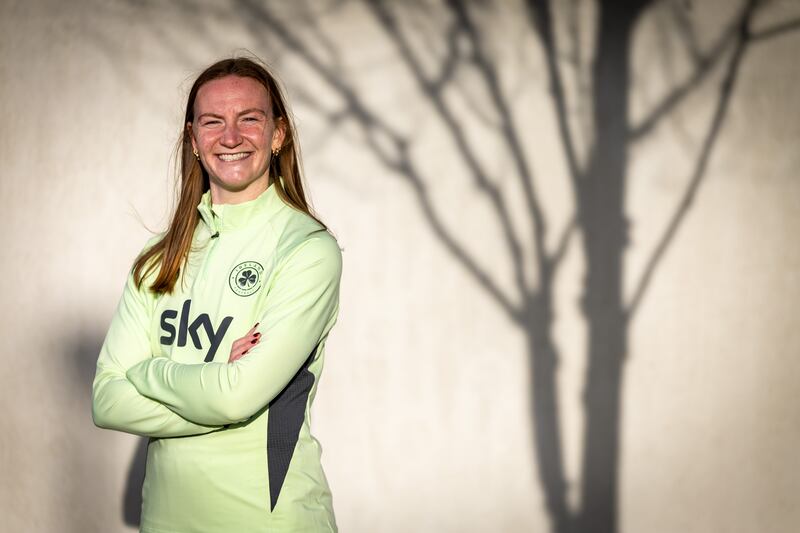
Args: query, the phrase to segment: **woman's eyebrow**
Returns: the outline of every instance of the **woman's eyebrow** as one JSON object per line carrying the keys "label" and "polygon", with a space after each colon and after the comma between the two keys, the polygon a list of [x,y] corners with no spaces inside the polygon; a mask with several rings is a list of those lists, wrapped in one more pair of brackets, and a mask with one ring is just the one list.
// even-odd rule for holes
{"label": "woman's eyebrow", "polygon": [[250,108],[243,111],[238,114],[239,116],[255,112],[258,113],[262,114],[266,116],[267,115],[266,111],[263,110],[259,108]]}
{"label": "woman's eyebrow", "polygon": [[[238,113],[238,116],[240,116],[251,113],[259,113],[265,116],[268,114],[265,111],[259,108],[249,108]],[[215,113],[208,112],[202,114],[197,117],[199,119],[205,117],[210,117],[222,119],[224,118],[223,116]]]}

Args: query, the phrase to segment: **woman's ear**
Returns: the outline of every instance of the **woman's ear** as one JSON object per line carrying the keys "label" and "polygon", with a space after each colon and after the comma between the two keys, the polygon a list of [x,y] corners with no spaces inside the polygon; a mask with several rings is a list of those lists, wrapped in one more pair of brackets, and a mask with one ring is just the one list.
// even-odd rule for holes
{"label": "woman's ear", "polygon": [[191,141],[192,147],[194,152],[198,151],[195,138],[193,134],[192,126],[192,122],[187,122],[186,125],[186,131]]}
{"label": "woman's ear", "polygon": [[281,149],[284,143],[285,139],[287,126],[286,122],[283,117],[279,117],[275,119],[275,128],[273,132],[272,139],[272,145],[271,147],[273,151]]}

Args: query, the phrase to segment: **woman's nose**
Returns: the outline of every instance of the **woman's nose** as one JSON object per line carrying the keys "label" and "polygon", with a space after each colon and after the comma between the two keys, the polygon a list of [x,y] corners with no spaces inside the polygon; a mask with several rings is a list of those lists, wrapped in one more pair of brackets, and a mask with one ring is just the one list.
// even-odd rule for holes
{"label": "woman's nose", "polygon": [[226,125],[220,142],[225,146],[231,148],[237,146],[242,142],[242,138],[237,126],[234,122],[233,124]]}

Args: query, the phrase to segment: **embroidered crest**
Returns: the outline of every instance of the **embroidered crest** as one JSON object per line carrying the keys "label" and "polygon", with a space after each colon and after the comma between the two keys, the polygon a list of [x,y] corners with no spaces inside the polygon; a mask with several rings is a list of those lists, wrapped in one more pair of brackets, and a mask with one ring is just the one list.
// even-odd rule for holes
{"label": "embroidered crest", "polygon": [[257,292],[261,285],[263,270],[262,265],[257,262],[251,261],[247,261],[239,264],[232,270],[229,279],[229,284],[233,292],[238,295],[244,297],[249,296]]}

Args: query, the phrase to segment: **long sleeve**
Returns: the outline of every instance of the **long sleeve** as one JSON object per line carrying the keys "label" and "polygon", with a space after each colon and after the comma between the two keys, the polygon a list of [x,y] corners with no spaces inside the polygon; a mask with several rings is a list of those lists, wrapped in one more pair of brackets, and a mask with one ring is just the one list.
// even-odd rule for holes
{"label": "long sleeve", "polygon": [[125,376],[126,370],[138,362],[152,358],[148,333],[151,302],[146,295],[136,288],[132,274],[129,275],[98,358],[92,393],[92,417],[96,426],[130,433],[142,436],[161,437],[170,437],[203,434],[220,428],[196,424],[183,418],[163,405],[140,394]]}
{"label": "long sleeve", "polygon": [[228,424],[247,420],[274,399],[297,372],[336,321],[339,303],[339,289],[342,267],[341,253],[335,240],[328,233],[304,240],[277,266],[269,286],[260,320],[261,341],[245,356],[232,363],[180,364],[165,358],[153,358],[138,363],[128,370],[127,377],[140,393],[160,402],[187,419],[204,424]]}

